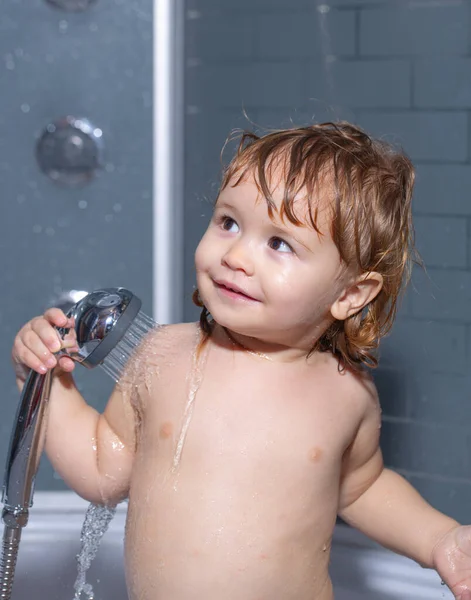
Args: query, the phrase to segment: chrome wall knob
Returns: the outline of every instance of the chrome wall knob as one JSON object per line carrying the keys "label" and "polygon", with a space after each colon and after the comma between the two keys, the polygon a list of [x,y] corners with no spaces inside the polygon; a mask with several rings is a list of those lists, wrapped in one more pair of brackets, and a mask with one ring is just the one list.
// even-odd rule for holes
{"label": "chrome wall knob", "polygon": [[94,125],[87,119],[68,116],[49,123],[44,129],[37,143],[36,150],[36,157],[39,167],[49,178],[58,183],[68,186],[74,186],[86,184],[95,176],[97,170],[101,168],[103,163],[103,148],[102,130]]}

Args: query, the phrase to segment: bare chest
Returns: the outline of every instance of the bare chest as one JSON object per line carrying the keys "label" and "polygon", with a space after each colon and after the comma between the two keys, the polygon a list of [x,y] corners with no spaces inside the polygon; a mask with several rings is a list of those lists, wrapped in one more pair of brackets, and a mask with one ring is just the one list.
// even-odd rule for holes
{"label": "bare chest", "polygon": [[320,372],[319,377],[303,378],[295,371],[283,370],[271,365],[262,365],[252,370],[242,363],[234,361],[211,361],[211,356],[202,370],[196,374],[191,372],[183,373],[159,382],[148,404],[142,441],[160,469],[189,474],[195,478],[221,485],[221,480],[227,479],[226,484],[252,485],[256,482],[280,481],[287,477],[295,485],[329,486],[339,475],[343,453],[353,437],[358,419],[356,406],[349,406],[346,398],[336,391],[336,385]]}

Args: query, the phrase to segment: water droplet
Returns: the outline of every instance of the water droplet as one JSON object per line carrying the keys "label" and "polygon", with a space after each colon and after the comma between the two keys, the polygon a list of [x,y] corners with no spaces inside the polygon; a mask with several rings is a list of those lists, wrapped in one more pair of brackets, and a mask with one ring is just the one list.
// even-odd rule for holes
{"label": "water droplet", "polygon": [[26,103],[23,103],[20,108],[23,113],[29,113],[30,109],[30,105]]}
{"label": "water droplet", "polygon": [[85,200],[80,200],[78,203],[78,207],[81,209],[86,209],[88,205],[88,202]]}
{"label": "water droplet", "polygon": [[8,70],[14,70],[15,68],[15,64],[13,56],[11,54],[7,54],[5,57],[5,65]]}
{"label": "water droplet", "polygon": [[115,205],[114,203],[113,210],[118,213],[119,211],[120,213],[122,209],[122,205],[120,203],[116,203]]}
{"label": "water droplet", "polygon": [[38,234],[42,232],[42,226],[39,224],[35,224],[33,227],[33,232]]}
{"label": "water droplet", "polygon": [[187,19],[190,20],[195,20],[200,18],[201,16],[201,12],[197,10],[188,10],[187,13]]}
{"label": "water droplet", "polygon": [[92,585],[86,582],[86,574],[97,553],[101,539],[106,532],[112,519],[116,511],[116,508],[110,508],[102,505],[90,504],[87,510],[80,537],[81,543],[81,547],[80,552],[77,557],[78,569],[78,574],[74,586],[76,600],[80,600],[82,593],[88,596],[88,600],[93,600],[94,594]]}
{"label": "water droplet", "polygon": [[144,91],[142,95],[143,104],[145,108],[150,108],[152,105],[152,96],[151,92],[147,91]]}
{"label": "water droplet", "polygon": [[67,31],[68,27],[68,23],[66,20],[62,20],[60,21],[59,22],[59,29],[61,33],[65,33]]}
{"label": "water droplet", "polygon": [[196,57],[191,57],[187,59],[187,67],[192,68],[196,67],[201,65],[202,63],[201,59]]}

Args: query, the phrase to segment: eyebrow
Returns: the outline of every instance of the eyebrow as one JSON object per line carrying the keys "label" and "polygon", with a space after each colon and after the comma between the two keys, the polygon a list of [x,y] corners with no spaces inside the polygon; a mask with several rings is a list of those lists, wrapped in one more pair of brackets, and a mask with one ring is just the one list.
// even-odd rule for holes
{"label": "eyebrow", "polygon": [[226,201],[219,202],[219,199],[217,199],[214,205],[214,210],[218,209],[219,208],[225,208],[233,210],[235,210],[233,206],[229,203]]}

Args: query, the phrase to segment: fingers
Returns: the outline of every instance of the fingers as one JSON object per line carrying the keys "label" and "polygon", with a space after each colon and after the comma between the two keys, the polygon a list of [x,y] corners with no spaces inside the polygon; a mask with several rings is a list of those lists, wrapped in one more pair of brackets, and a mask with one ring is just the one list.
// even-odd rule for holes
{"label": "fingers", "polygon": [[[63,348],[77,348],[73,319],[68,318],[60,309],[54,308],[46,311],[43,316],[32,319],[19,331],[15,339],[12,354],[16,372],[19,377],[26,367],[42,374],[59,365],[64,370],[70,372],[75,366],[72,360],[66,357],[58,358],[53,355]],[[63,341],[55,327],[71,328]]]}
{"label": "fingers", "polygon": [[74,323],[74,318],[68,318],[62,310],[58,308],[49,308],[44,314],[44,318],[49,322],[56,327],[68,328],[73,327]]}
{"label": "fingers", "polygon": [[59,358],[58,364],[61,369],[66,372],[70,372],[74,370],[75,366],[75,362],[71,359],[67,357],[63,357]]}
{"label": "fingers", "polygon": [[[24,334],[25,343],[20,336],[15,339],[13,350],[13,361],[19,365],[32,369],[37,372],[43,374],[56,366],[57,361],[51,352],[48,351],[46,346],[37,338],[33,338],[30,331]],[[21,372],[18,368],[17,372],[18,376]]]}

